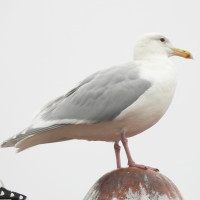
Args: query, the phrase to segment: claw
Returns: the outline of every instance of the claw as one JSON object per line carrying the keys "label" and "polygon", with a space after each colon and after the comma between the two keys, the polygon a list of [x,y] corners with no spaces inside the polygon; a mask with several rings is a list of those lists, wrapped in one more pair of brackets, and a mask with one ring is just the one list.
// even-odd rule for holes
{"label": "claw", "polygon": [[157,172],[159,172],[159,169],[150,167],[148,166],[138,164],[134,163],[130,164],[129,163],[129,167],[134,167],[146,170],[151,170]]}

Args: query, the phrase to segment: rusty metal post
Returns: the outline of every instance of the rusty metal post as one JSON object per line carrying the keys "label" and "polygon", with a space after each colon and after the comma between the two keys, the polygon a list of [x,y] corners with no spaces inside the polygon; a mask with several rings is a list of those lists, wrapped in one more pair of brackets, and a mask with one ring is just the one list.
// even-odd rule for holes
{"label": "rusty metal post", "polygon": [[144,170],[137,168],[132,167],[130,168],[124,168],[118,169],[104,175],[94,184],[85,197],[84,200],[144,200],[184,200],[174,183],[165,176],[160,173],[149,170]]}

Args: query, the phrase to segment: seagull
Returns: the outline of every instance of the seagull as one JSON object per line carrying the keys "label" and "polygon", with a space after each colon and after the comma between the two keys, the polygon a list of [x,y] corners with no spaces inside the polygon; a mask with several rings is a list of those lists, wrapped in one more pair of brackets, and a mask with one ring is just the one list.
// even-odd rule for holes
{"label": "seagull", "polygon": [[136,135],[151,127],[160,120],[167,110],[172,100],[175,91],[177,80],[177,72],[172,62],[168,57],[177,56],[192,59],[192,54],[188,51],[174,47],[168,38],[159,33],[148,33],[141,36],[136,42],[134,50],[134,60],[128,63],[119,65],[94,73],[79,83],[75,88],[44,106],[35,117],[30,125],[18,134],[2,143],[0,147],[16,147],[19,152],[36,145],[76,139],[92,141],[101,141],[114,142],[114,146],[117,168],[121,168],[120,153],[120,147],[119,142],[121,141],[125,150],[129,167],[134,167],[159,171],[155,168],[135,163],[132,158],[128,145],[128,138]]}

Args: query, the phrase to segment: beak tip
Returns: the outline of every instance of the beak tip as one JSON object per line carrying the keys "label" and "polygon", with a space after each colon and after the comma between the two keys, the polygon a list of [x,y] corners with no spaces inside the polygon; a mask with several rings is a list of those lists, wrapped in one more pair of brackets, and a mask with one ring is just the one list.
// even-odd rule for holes
{"label": "beak tip", "polygon": [[174,54],[174,55],[183,57],[187,59],[194,59],[191,53],[188,51],[182,49],[178,49],[174,48],[172,49]]}
{"label": "beak tip", "polygon": [[186,57],[189,59],[193,59],[194,61],[194,56],[193,58],[192,54],[190,54]]}

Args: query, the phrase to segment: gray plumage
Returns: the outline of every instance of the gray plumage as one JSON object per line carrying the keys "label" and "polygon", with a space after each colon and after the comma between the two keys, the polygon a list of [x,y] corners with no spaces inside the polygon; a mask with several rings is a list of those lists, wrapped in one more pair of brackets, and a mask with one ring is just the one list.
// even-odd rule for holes
{"label": "gray plumage", "polygon": [[117,67],[97,73],[93,75],[84,81],[74,90],[68,94],[52,102],[48,107],[44,108],[42,115],[42,119],[47,121],[52,120],[75,119],[92,121],[96,122],[113,120],[117,116],[126,108],[138,99],[138,97],[146,91],[150,86],[150,82],[139,78],[138,70],[132,67]]}
{"label": "gray plumage", "polygon": [[[49,130],[54,129],[69,124],[67,120],[77,120],[90,121],[91,123],[95,123],[105,121],[110,121],[114,119],[125,109],[132,104],[147,90],[151,87],[151,83],[148,81],[140,78],[139,67],[136,67],[134,63],[131,63],[127,65],[112,67],[106,70],[101,71],[94,74],[90,76],[83,81],[75,88],[65,95],[60,97],[46,105],[35,118],[32,125],[16,136],[5,141],[1,146],[4,147],[14,146],[18,142],[23,139],[29,136]],[[37,127],[37,119],[47,122],[47,126]],[[55,121],[58,123],[49,125],[50,121]]]}

